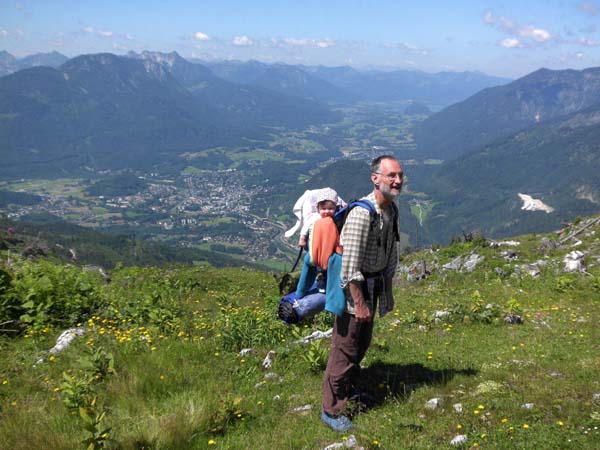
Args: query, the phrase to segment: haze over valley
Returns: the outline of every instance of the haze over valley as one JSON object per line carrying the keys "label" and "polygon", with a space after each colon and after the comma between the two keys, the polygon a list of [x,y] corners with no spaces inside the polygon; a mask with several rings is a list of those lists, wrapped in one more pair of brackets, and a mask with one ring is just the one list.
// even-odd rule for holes
{"label": "haze over valley", "polygon": [[[49,5],[20,2],[4,8],[0,27],[0,211],[8,224],[31,227],[42,234],[63,229],[56,243],[67,248],[69,232],[77,242],[93,241],[97,247],[86,250],[109,264],[130,260],[139,263],[207,261],[216,265],[256,264],[280,269],[294,261],[295,240],[282,240],[282,232],[293,225],[292,204],[307,189],[332,186],[347,200],[371,190],[367,163],[375,155],[391,153],[403,161],[407,178],[399,201],[403,250],[449,242],[476,229],[491,239],[527,232],[547,232],[600,209],[599,163],[600,43],[596,21],[600,7],[593,0],[552,3],[533,1],[526,4],[475,4],[458,0],[451,9],[424,2],[407,6],[385,1],[375,9],[353,2],[339,9],[337,3],[280,5],[269,2],[199,5],[183,0],[173,7],[159,2],[141,3],[134,1],[102,8],[86,3]],[[116,258],[120,245],[128,258]]]}
{"label": "haze over valley", "polygon": [[[175,246],[221,252],[240,260],[277,264],[290,260],[293,243],[281,240],[281,232],[292,224],[291,207],[303,190],[330,185],[348,199],[369,191],[367,161],[377,154],[392,153],[404,162],[407,176],[406,187],[400,200],[405,248],[446,242],[453,236],[477,229],[494,238],[539,229],[547,231],[576,216],[597,211],[599,203],[596,109],[600,106],[600,70],[568,71],[541,70],[514,81],[475,73],[427,73],[415,71],[362,71],[351,68],[259,63],[255,61],[210,63],[191,62],[174,53],[142,52],[120,56],[112,54],[85,55],[70,59],[42,54],[24,61],[55,61],[54,67],[35,65],[17,71],[21,60],[6,58],[16,70],[0,79],[1,139],[2,210],[10,219],[43,222],[51,216],[113,234],[134,235]],[[522,210],[521,193],[551,204],[552,212]]]}

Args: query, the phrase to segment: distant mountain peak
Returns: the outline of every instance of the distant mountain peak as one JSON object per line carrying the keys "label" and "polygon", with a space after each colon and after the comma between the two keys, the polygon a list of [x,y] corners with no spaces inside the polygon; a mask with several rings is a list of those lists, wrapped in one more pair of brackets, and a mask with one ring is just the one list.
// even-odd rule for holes
{"label": "distant mountain peak", "polygon": [[172,68],[175,63],[188,62],[183,58],[175,51],[168,53],[157,52],[144,50],[140,55],[134,52],[130,52],[134,58],[153,61],[155,63],[167,65]]}
{"label": "distant mountain peak", "polygon": [[120,59],[120,57],[114,54],[110,53],[99,53],[95,54],[87,54],[79,56],[70,61],[77,62],[94,63],[102,65],[111,65],[117,63]]}
{"label": "distant mountain peak", "polygon": [[16,61],[16,57],[4,50],[1,50],[0,53],[0,61]]}

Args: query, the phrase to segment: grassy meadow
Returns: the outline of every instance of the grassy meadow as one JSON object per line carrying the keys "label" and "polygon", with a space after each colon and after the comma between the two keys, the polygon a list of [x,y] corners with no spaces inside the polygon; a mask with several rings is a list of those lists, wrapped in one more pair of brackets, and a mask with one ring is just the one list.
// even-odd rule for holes
{"label": "grassy meadow", "polygon": [[[573,239],[556,249],[539,250],[541,235],[516,236],[519,245],[494,247],[482,240],[411,254],[402,260],[395,287],[396,310],[383,318],[377,317],[373,342],[363,364],[361,384],[377,400],[372,408],[354,415],[354,429],[345,435],[335,433],[320,423],[320,391],[329,340],[304,345],[295,342],[317,329],[327,330],[333,321],[324,313],[302,327],[284,325],[276,319],[277,285],[274,275],[249,269],[179,268],[115,268],[107,284],[100,274],[56,261],[23,259],[14,252],[3,252],[0,272],[0,449],[23,449],[321,449],[352,434],[364,449],[428,449],[451,448],[512,449],[600,449],[600,330],[600,226],[594,226],[576,236],[583,243],[572,249]],[[475,252],[484,258],[471,273],[442,269],[449,260]],[[574,249],[585,252],[586,273],[563,273],[562,258]],[[49,354],[62,330],[79,326],[83,332],[64,351]],[[424,259],[431,274],[421,281],[409,281],[410,276]],[[275,351],[272,367],[264,371],[261,363],[270,349]],[[526,265],[538,261],[539,276],[528,275]],[[464,443],[455,447],[449,443],[458,435],[467,436]],[[523,324],[507,324],[504,317],[522,317]]]}

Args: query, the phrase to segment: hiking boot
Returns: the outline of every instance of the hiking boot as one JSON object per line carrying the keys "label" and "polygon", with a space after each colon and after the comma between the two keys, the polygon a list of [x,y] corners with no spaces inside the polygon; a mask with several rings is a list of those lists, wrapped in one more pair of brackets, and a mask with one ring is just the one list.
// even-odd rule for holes
{"label": "hiking boot", "polygon": [[324,411],[322,411],[321,416],[321,420],[327,425],[335,431],[339,432],[343,432],[347,431],[352,428],[352,424],[350,420],[346,416],[342,415],[336,417],[328,414]]}
{"label": "hiking boot", "polygon": [[298,323],[298,316],[296,311],[291,303],[287,302],[281,302],[278,308],[278,317],[283,321],[288,324],[294,324]]}

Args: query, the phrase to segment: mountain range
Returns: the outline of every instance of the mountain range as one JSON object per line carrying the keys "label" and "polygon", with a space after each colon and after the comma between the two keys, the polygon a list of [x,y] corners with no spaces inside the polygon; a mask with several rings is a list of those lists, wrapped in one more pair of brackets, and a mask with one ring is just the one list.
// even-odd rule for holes
{"label": "mountain range", "polygon": [[48,53],[39,53],[27,56],[22,58],[18,58],[5,51],[0,51],[0,76],[2,76],[24,69],[37,66],[57,67],[66,62],[69,58],[62,54],[55,51]]}
{"label": "mountain range", "polygon": [[[451,236],[476,228],[493,237],[537,230],[547,231],[576,216],[594,214],[600,209],[600,68],[554,71],[543,68],[512,82],[478,74],[361,71],[348,67],[315,67],[230,61],[205,64],[187,61],[175,53],[145,52],[123,56],[108,54],[84,55],[68,60],[57,67],[31,67],[0,78],[0,157],[3,161],[0,177],[17,177],[69,173],[87,166],[95,168],[146,168],[160,166],[178,172],[186,163],[179,155],[217,146],[230,148],[267,137],[273,128],[302,130],[312,125],[327,125],[342,121],[344,108],[354,102],[398,102],[422,118],[411,124],[416,145],[417,165],[408,165],[402,218],[411,229],[408,203],[429,209],[422,223],[422,236],[429,242],[447,242]],[[370,188],[367,175],[365,186],[355,182],[364,162],[339,161],[313,173],[309,180],[272,199],[284,206],[306,188],[332,184],[344,195],[357,196]],[[553,212],[523,211],[519,194],[529,195],[553,207]],[[270,161],[274,177],[283,174],[293,180],[294,170],[286,171],[286,161]],[[421,164],[430,157],[444,162],[437,165]],[[431,111],[454,100],[458,101],[431,115]],[[319,154],[318,161],[326,161],[329,154]]]}
{"label": "mountain range", "polygon": [[423,155],[449,160],[477,149],[524,129],[542,124],[567,114],[582,110],[600,102],[600,68],[591,68],[580,71],[572,70],[555,71],[546,69],[541,69],[503,86],[489,87],[463,101],[450,106],[429,118],[416,127],[415,134],[419,149]]}
{"label": "mountain range", "polygon": [[[433,241],[446,242],[454,235],[477,228],[492,236],[498,236],[556,229],[564,222],[577,216],[597,213],[600,209],[600,79],[600,67],[579,71],[570,70],[556,71],[542,69],[504,86],[488,88],[464,101],[448,107],[417,125],[415,132],[419,151],[422,155],[444,159],[444,164],[420,172],[413,180],[414,191],[427,192],[433,207],[424,224],[424,233]],[[522,210],[523,202],[518,194],[525,194],[541,200],[551,208],[552,212]]]}
{"label": "mountain range", "polygon": [[34,67],[0,78],[0,139],[5,144],[0,147],[0,156],[5,163],[0,170],[1,175],[49,174],[75,170],[85,166],[97,168],[150,167],[159,164],[178,168],[177,155],[214,146],[232,146],[265,137],[272,127],[299,129],[315,124],[338,120],[340,116],[322,104],[297,97],[291,97],[258,87],[237,85],[214,76],[210,70],[200,65],[190,63],[175,54],[166,55],[146,54],[138,58],[122,57],[111,54],[97,54],[75,57],[56,68]]}
{"label": "mountain range", "polygon": [[464,99],[487,87],[501,85],[512,81],[505,78],[496,77],[477,72],[451,72],[429,73],[413,70],[398,70],[390,71],[374,70],[362,71],[346,66],[335,67],[315,66],[296,66],[284,64],[267,64],[255,61],[225,61],[207,64],[215,74],[232,82],[260,86],[281,92],[333,103],[349,104],[357,101],[406,103],[410,101],[422,103],[438,109]]}
{"label": "mountain range", "polygon": [[[504,236],[517,233],[527,233],[534,230],[547,231],[559,228],[562,222],[600,211],[600,106],[600,102],[590,107],[523,130],[440,166],[434,172],[423,178],[421,187],[434,199],[435,205],[426,223],[426,228],[437,242],[448,242],[451,236],[461,230],[470,231],[478,227],[491,236]],[[518,194],[525,194],[541,200],[551,208],[552,212],[522,210],[523,203]]]}
{"label": "mountain range", "polygon": [[[465,95],[470,88],[473,93],[482,83],[487,85],[507,81],[479,74],[429,74],[413,72],[361,72],[348,67],[331,68],[294,66],[282,64],[269,65],[252,61],[245,63],[233,62],[211,63],[210,67],[186,60],[175,53],[142,52],[119,56],[107,53],[78,56],[52,68],[67,58],[57,53],[36,55],[18,60],[4,51],[1,59],[14,69],[17,63],[35,65],[0,78],[0,138],[4,144],[0,149],[0,156],[5,163],[0,169],[0,175],[14,177],[76,173],[84,168],[96,169],[159,167],[177,172],[188,163],[179,155],[216,147],[234,147],[267,138],[272,129],[302,130],[312,125],[340,122],[342,115],[327,104],[351,104],[357,101],[380,101],[385,91],[390,92],[388,102],[403,101],[409,110],[422,100],[428,105],[444,83],[450,96]],[[426,105],[412,113],[428,112]]]}

